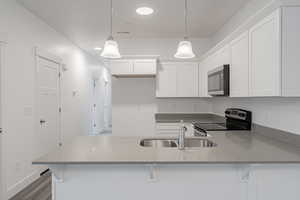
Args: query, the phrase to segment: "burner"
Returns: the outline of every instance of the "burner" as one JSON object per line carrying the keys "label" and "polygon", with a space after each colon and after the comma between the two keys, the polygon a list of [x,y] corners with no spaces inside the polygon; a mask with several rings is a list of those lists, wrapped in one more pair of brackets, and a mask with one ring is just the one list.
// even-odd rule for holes
{"label": "burner", "polygon": [[194,129],[201,132],[212,131],[219,131],[238,130],[251,130],[252,117],[252,113],[250,111],[242,110],[243,109],[229,108],[231,109],[226,109],[225,113],[226,119],[226,123],[205,123],[197,122],[193,123],[194,127]]}

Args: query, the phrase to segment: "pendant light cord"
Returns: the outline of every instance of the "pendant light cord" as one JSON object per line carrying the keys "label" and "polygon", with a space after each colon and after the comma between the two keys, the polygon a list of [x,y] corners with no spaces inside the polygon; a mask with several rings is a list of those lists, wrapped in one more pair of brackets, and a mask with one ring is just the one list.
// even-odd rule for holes
{"label": "pendant light cord", "polygon": [[185,0],[185,13],[184,11],[185,19],[185,34],[184,38],[187,39],[188,37],[188,33],[186,32],[188,32],[187,28],[188,30],[187,23],[187,0]]}
{"label": "pendant light cord", "polygon": [[113,0],[110,0],[110,9],[111,13],[110,18],[110,37],[112,37],[112,31],[113,33],[112,28],[113,24],[112,26],[113,22]]}

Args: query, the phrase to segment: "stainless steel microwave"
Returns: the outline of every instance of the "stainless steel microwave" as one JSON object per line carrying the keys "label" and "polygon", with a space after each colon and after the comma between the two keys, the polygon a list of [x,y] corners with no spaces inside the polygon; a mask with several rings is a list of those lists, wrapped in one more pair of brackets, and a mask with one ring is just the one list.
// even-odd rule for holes
{"label": "stainless steel microwave", "polygon": [[229,92],[230,76],[230,65],[223,65],[208,72],[208,94],[212,96],[229,96]]}

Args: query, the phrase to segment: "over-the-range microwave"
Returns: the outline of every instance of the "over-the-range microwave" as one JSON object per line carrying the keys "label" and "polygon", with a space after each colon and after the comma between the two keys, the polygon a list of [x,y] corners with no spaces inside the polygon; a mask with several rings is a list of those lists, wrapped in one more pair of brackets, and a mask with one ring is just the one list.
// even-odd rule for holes
{"label": "over-the-range microwave", "polygon": [[229,96],[229,91],[230,91],[229,87],[230,83],[230,65],[226,64],[216,68],[208,72],[208,94],[211,96]]}

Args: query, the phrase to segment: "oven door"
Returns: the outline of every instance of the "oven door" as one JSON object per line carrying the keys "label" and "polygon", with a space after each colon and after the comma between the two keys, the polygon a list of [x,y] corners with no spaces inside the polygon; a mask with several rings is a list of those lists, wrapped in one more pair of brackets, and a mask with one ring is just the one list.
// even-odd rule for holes
{"label": "oven door", "polygon": [[224,65],[213,70],[208,73],[208,94],[212,96],[229,96],[229,65]]}

